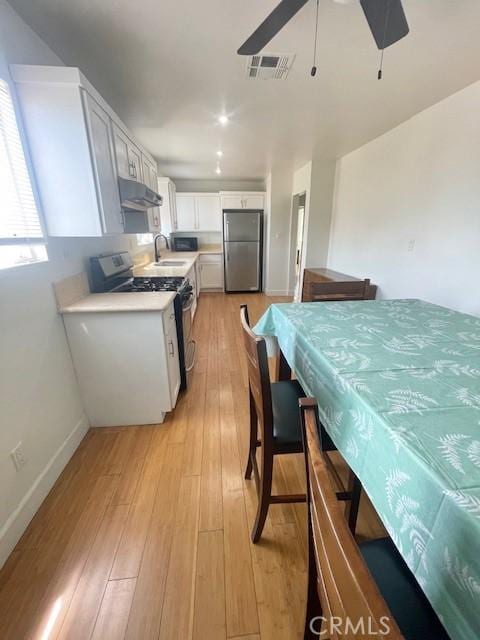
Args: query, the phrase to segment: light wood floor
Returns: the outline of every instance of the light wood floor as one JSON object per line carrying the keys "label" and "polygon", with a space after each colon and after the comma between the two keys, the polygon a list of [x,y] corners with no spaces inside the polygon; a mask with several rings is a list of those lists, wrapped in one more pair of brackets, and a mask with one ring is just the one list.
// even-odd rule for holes
{"label": "light wood floor", "polygon": [[[249,536],[256,508],[256,497],[252,481],[243,480],[248,425],[247,382],[238,317],[240,302],[247,302],[253,322],[274,299],[259,295],[202,294],[194,327],[199,356],[188,390],[163,425],[90,430],[0,573],[0,639],[5,640],[95,639],[166,640],[294,640],[302,635],[306,578],[306,553],[305,505],[272,506],[261,543],[252,546]],[[304,487],[302,456],[287,456],[280,459],[275,480],[277,492],[301,492]],[[363,499],[358,530],[368,538],[382,533],[369,502]]]}

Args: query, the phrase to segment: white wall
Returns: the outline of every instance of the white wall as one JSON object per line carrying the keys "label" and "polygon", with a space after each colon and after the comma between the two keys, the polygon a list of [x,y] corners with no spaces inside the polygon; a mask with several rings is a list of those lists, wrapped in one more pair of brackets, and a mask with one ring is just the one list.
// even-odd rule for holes
{"label": "white wall", "polygon": [[266,265],[265,284],[265,290],[268,295],[288,295],[288,263],[290,235],[290,229],[292,198],[292,173],[290,168],[275,167],[267,178],[266,184],[267,200],[265,222],[265,261]]}
{"label": "white wall", "polygon": [[480,120],[480,81],[451,96],[414,117],[400,126],[343,158],[338,164],[333,223],[329,253],[328,267],[360,277],[370,277],[380,287],[379,298],[416,297],[480,315]]}
{"label": "white wall", "polygon": [[[31,517],[38,507],[88,427],[80,399],[61,317],[57,313],[51,283],[83,270],[87,257],[110,249],[127,248],[137,249],[135,236],[114,239],[51,239],[48,245],[49,262],[0,271],[0,567]],[[4,0],[0,0],[0,77],[7,77],[7,63],[62,64],[59,59],[13,11]],[[23,444],[28,464],[17,473],[10,458],[10,452],[20,440]]]}
{"label": "white wall", "polygon": [[306,246],[305,267],[325,267],[327,262],[331,225],[332,208],[335,184],[335,170],[336,164],[335,160],[318,157],[312,160],[311,186],[308,215],[305,228],[306,238]]}
{"label": "white wall", "polygon": [[[336,164],[334,160],[325,159],[320,156],[314,156],[312,160],[293,173],[292,195],[305,193],[306,197],[305,206],[304,233],[304,240],[301,263],[300,282],[303,283],[303,272],[306,267],[324,267],[327,263],[333,199],[335,183],[335,170]],[[299,296],[301,292],[301,285],[297,292]],[[290,233],[290,245],[292,240]]]}

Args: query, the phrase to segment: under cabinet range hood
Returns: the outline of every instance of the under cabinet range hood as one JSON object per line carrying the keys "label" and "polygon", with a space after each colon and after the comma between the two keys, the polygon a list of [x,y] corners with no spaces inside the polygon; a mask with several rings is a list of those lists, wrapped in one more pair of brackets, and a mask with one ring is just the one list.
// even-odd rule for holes
{"label": "under cabinet range hood", "polygon": [[120,196],[122,209],[129,211],[134,211],[143,212],[150,208],[162,205],[163,201],[162,197],[147,186],[134,180],[126,179],[118,177]]}

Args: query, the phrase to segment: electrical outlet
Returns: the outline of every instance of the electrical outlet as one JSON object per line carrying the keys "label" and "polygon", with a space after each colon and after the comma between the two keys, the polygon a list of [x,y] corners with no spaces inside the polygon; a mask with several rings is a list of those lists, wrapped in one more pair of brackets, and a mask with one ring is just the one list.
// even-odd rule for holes
{"label": "electrical outlet", "polygon": [[413,239],[408,242],[408,252],[413,252],[415,248],[416,241]]}
{"label": "electrical outlet", "polygon": [[16,447],[12,450],[10,454],[14,464],[17,471],[20,471],[25,464],[26,464],[26,460],[23,448],[22,442],[19,442]]}

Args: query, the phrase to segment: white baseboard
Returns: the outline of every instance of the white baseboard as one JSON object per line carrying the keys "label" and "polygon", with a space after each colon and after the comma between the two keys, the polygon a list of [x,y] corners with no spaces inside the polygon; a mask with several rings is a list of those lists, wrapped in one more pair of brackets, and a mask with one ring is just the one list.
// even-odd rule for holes
{"label": "white baseboard", "polygon": [[270,290],[268,289],[264,291],[267,296],[292,296],[293,294],[294,293],[287,290]]}
{"label": "white baseboard", "polygon": [[86,416],[83,416],[72,431],[53,456],[14,511],[0,530],[0,569],[12,551],[38,509],[62,471],[70,459],[88,430],[89,426]]}

